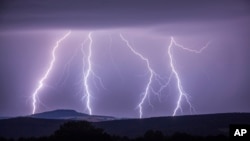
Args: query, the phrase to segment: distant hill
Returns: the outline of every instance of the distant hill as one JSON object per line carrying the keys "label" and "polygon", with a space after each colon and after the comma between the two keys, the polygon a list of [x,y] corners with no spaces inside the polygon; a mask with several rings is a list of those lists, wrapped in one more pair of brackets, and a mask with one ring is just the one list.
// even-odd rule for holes
{"label": "distant hill", "polygon": [[73,110],[69,110],[61,109],[62,110],[46,111],[48,112],[38,113],[33,115],[27,116],[30,117],[34,118],[49,119],[56,119],[73,120],[85,120],[91,122],[97,122],[102,121],[113,120],[116,118],[112,117],[106,116],[90,115],[82,113],[77,112]]}
{"label": "distant hill", "polygon": [[70,119],[78,117],[84,117],[89,116],[89,115],[82,113],[77,112],[73,110],[67,110],[61,109],[63,110],[59,110],[49,111],[45,112],[32,115],[30,117],[36,118],[51,119]]}
{"label": "distant hill", "polygon": [[[177,132],[185,133],[193,135],[198,135],[202,136],[223,134],[224,135],[228,135],[229,129],[229,124],[250,124],[250,113],[229,113],[227,114],[221,114],[199,115],[184,116],[168,117],[159,117],[143,119],[125,119],[115,120],[96,122],[91,122],[95,127],[102,128],[108,133],[112,135],[118,135],[131,137],[135,137],[143,135],[147,130],[158,130],[167,135],[171,135]],[[46,119],[26,117],[21,117],[17,118],[5,119],[0,120],[0,136],[16,138],[21,137],[29,137],[36,136],[34,137],[50,135],[59,128],[61,124],[74,119]],[[90,118],[94,118],[85,114],[83,116]],[[77,113],[73,112],[73,114],[78,115]],[[95,119],[99,116],[94,116]],[[47,112],[44,113],[47,115]]]}

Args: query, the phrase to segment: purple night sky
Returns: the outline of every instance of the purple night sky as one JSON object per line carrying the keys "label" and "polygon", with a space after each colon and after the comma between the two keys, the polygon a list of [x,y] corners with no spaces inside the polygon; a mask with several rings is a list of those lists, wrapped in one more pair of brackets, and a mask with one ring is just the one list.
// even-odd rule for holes
{"label": "purple night sky", "polygon": [[[88,33],[92,32],[93,41],[92,54],[93,71],[101,77],[105,88],[100,84],[98,80],[91,77],[89,81],[93,96],[91,102],[93,114],[113,116],[138,118],[138,111],[137,107],[149,77],[145,63],[132,53],[119,36],[121,32],[135,49],[149,59],[150,66],[161,76],[167,79],[171,73],[167,49],[170,41],[172,35],[178,43],[192,49],[199,49],[211,40],[211,44],[200,54],[191,53],[176,47],[174,48],[173,53],[176,68],[182,81],[183,88],[190,96],[190,101],[198,114],[237,112],[250,112],[250,26],[250,3],[246,0],[222,0],[210,1],[192,0],[188,1],[174,0],[161,0],[157,1],[145,0],[77,0],[73,2],[69,0],[42,0],[3,0],[0,5],[0,116],[13,116],[28,115],[32,113],[32,94],[38,85],[39,80],[44,74],[48,67],[51,57],[51,51],[57,41],[71,29],[72,34],[62,42],[56,53],[56,62],[44,86],[39,93],[39,100],[37,112],[41,112],[58,109],[71,109],[81,112],[87,113],[85,100],[81,100],[83,95],[82,78],[83,57],[81,51],[81,43],[88,37]],[[176,81],[173,77],[168,87],[163,90],[159,97],[150,92],[150,98],[145,101],[143,117],[170,116],[175,108],[178,94],[176,85]],[[183,114],[179,111],[177,115],[183,115],[190,114],[188,104],[183,100]],[[159,89],[158,83],[154,79],[152,86],[155,90]],[[89,41],[87,41],[84,50],[87,55]],[[64,64],[69,64],[67,69]]]}

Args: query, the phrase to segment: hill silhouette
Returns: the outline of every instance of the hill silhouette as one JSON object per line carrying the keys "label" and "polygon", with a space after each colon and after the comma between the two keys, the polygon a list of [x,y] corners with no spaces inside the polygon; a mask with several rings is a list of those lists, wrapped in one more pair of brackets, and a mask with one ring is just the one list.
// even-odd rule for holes
{"label": "hill silhouette", "polygon": [[50,135],[58,129],[63,123],[67,122],[67,120],[63,120],[47,119],[39,119],[27,117],[17,117],[19,118],[4,119],[0,120],[0,137],[10,138],[29,137],[35,137],[46,136]]}
{"label": "hill silhouette", "polygon": [[84,117],[89,116],[89,115],[82,113],[77,112],[73,110],[68,110],[60,109],[58,110],[50,111],[36,114],[29,116],[35,118],[52,119],[70,119],[78,117]]}
{"label": "hill silhouette", "polygon": [[250,113],[226,113],[224,114],[215,114],[199,115],[195,115],[168,117],[158,117],[143,119],[132,119],[120,120],[108,121],[93,123],[96,127],[105,129],[106,132],[110,134],[115,135],[133,137],[142,136],[146,131],[151,130],[157,130],[161,131],[164,135],[171,135],[177,132],[186,133],[192,135],[204,136],[213,135],[220,135],[220,134],[228,136],[229,134],[229,124],[250,124]]}
{"label": "hill silhouette", "polygon": [[[96,128],[105,130],[104,132],[112,136],[123,136],[135,138],[140,136],[144,136],[146,132],[151,130],[156,131],[160,131],[164,135],[170,136],[178,133],[182,133],[190,135],[199,136],[205,136],[214,135],[212,136],[220,135],[229,136],[229,124],[250,124],[250,113],[228,113],[226,114],[221,114],[199,115],[182,116],[170,117],[158,117],[143,119],[125,119],[95,122],[90,123]],[[79,121],[79,119],[76,120],[72,119],[44,119],[32,117],[21,117],[17,118],[5,119],[0,120],[0,137],[12,138],[27,137],[35,137],[48,136],[53,134],[57,130],[65,123],[71,121]],[[44,115],[47,115],[46,111]],[[73,113],[77,115],[74,111]]]}
{"label": "hill silhouette", "polygon": [[113,120],[116,118],[108,116],[91,115],[87,115],[89,114],[82,113],[72,110],[59,109],[59,110],[48,111],[46,112],[39,113],[32,115],[28,116],[28,117],[44,119],[56,119],[73,120],[84,120],[92,122],[96,122],[109,120]]}
{"label": "hill silhouette", "polygon": [[[164,135],[161,131],[155,130],[149,130],[142,136],[141,136],[134,138],[130,138],[123,136],[116,136],[105,133],[103,129],[97,128],[95,127],[90,123],[86,121],[70,121],[61,125],[59,129],[55,131],[52,135],[48,136],[38,137],[22,137],[16,140],[21,141],[72,141],[70,140],[77,141],[87,140],[96,141],[183,141],[181,140],[190,141],[212,141],[217,140],[224,141],[228,141],[228,137],[223,135],[213,136],[195,136],[184,133],[176,133],[170,136],[168,136]],[[13,139],[7,139],[3,137],[0,137],[0,141],[13,141]]]}

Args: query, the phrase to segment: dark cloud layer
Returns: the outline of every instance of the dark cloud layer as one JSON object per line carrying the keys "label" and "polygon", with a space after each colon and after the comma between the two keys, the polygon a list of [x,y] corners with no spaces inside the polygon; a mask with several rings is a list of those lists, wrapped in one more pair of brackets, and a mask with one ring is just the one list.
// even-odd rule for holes
{"label": "dark cloud layer", "polygon": [[195,22],[221,20],[240,18],[248,16],[250,12],[249,3],[247,0],[216,0],[211,1],[207,0],[191,0],[187,1],[181,0],[159,0],[157,1],[149,0],[76,0],[72,1],[68,0],[60,1],[62,0],[45,0],[41,1],[35,0],[24,0],[20,1],[16,0],[5,0],[1,2],[1,28],[38,28],[36,27],[45,28],[99,28],[110,27],[133,26],[137,26],[168,23]]}

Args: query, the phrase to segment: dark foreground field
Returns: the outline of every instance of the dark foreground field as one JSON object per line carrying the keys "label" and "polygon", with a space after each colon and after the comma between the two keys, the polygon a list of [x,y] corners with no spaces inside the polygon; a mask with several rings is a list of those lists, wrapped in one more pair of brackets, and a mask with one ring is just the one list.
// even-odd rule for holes
{"label": "dark foreground field", "polygon": [[161,117],[142,119],[133,119],[113,120],[97,122],[89,122],[81,120],[63,119],[45,119],[30,117],[25,117],[5,119],[0,120],[0,140],[49,140],[98,140],[128,141],[131,140],[137,141],[138,140],[159,140],[157,141],[166,140],[186,140],[184,141],[193,140],[228,140],[229,132],[229,124],[250,124],[250,114],[246,113],[230,113],[228,114],[195,115],[191,116],[167,117]]}

